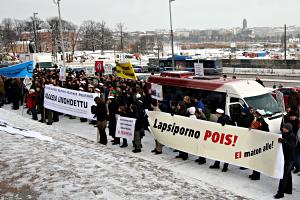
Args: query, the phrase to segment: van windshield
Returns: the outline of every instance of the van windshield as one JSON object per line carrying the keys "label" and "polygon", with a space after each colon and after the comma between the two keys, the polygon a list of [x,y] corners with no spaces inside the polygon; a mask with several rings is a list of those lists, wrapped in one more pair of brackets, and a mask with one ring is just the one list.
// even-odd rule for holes
{"label": "van windshield", "polygon": [[281,112],[276,100],[275,100],[271,94],[267,93],[259,96],[249,97],[245,98],[245,100],[249,106],[255,107],[253,108],[256,109],[260,109],[265,111],[266,115],[272,115]]}

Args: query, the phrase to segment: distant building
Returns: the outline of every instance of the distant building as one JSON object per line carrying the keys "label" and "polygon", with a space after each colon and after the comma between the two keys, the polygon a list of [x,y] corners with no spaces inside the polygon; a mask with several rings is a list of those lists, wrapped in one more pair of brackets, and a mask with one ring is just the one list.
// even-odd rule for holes
{"label": "distant building", "polygon": [[245,19],[243,19],[243,30],[247,29],[248,28],[247,24],[247,20]]}

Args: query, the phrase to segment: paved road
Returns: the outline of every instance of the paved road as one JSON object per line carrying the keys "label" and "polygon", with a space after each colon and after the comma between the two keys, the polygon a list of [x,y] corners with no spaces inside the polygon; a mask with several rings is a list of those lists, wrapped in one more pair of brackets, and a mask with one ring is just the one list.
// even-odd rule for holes
{"label": "paved road", "polygon": [[[268,75],[264,75],[260,76],[261,79],[264,83],[266,87],[273,87],[274,84],[278,86],[280,84],[286,87],[289,87],[300,86],[300,73],[299,76],[286,76]],[[244,79],[255,79],[257,75],[247,74],[226,74],[229,78],[233,76],[236,76],[239,80],[239,78]]]}

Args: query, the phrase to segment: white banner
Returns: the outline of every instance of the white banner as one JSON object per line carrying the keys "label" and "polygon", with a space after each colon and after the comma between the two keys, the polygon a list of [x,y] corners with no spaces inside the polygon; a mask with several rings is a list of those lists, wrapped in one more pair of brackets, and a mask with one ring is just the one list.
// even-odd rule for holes
{"label": "white banner", "polygon": [[94,100],[94,99],[97,95],[98,94],[78,91],[63,88],[57,87],[50,85],[46,85],[45,87],[44,98],[44,107],[48,109],[56,111],[62,113],[89,119],[93,119],[94,115],[91,112],[91,105],[95,105]]}
{"label": "white banner", "polygon": [[151,83],[151,97],[154,99],[162,101],[163,99],[163,95],[162,86],[157,84]]}
{"label": "white banner", "polygon": [[28,130],[15,127],[8,123],[3,120],[0,119],[0,131],[3,131],[10,134],[15,135],[21,135],[28,138],[36,138],[40,140],[46,141],[53,142],[53,139],[51,137],[45,136],[37,132]]}
{"label": "white banner", "polygon": [[194,63],[195,76],[204,76],[204,72],[203,63]]}
{"label": "white banner", "polygon": [[125,138],[131,141],[135,140],[134,139],[134,134],[136,119],[132,118],[125,117],[119,116],[117,118],[116,135],[116,137]]}
{"label": "white banner", "polygon": [[283,156],[282,145],[277,142],[281,135],[255,130],[250,130],[243,128],[226,125],[222,126],[221,124],[178,116],[172,116],[167,113],[148,111],[147,113],[151,131],[155,138],[162,144],[191,154],[225,162],[235,165],[255,170],[272,177],[277,178],[282,178],[283,174],[284,159]]}

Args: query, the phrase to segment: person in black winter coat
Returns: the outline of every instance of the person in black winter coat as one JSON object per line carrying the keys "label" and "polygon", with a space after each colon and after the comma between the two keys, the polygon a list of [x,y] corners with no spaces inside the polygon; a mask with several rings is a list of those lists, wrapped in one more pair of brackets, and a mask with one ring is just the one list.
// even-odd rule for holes
{"label": "person in black winter coat", "polygon": [[279,138],[277,142],[282,143],[284,158],[284,171],[283,178],[280,180],[277,193],[274,197],[276,199],[282,198],[284,197],[284,193],[291,194],[292,194],[292,177],[291,172],[295,155],[296,147],[296,137],[294,133],[292,131],[292,124],[288,123],[283,125],[282,132],[282,138]]}
{"label": "person in black winter coat", "polygon": [[[216,112],[216,114],[218,118],[217,123],[218,123],[222,124],[222,126],[229,125],[233,125],[234,127],[235,123],[231,120],[231,118],[223,112],[225,111],[221,109],[217,109]],[[215,163],[209,167],[212,169],[219,169],[220,167],[220,161],[215,161]],[[228,163],[224,163],[223,167],[222,172],[227,172],[228,168]]]}
{"label": "person in black winter coat", "polygon": [[241,127],[246,128],[250,128],[252,123],[254,120],[254,115],[250,113],[249,112],[249,108],[245,107],[242,111],[240,120],[238,122],[238,126]]}
{"label": "person in black winter coat", "polygon": [[107,137],[105,129],[106,129],[107,123],[106,118],[107,120],[107,111],[105,103],[100,97],[96,97],[94,100],[97,105],[95,108],[94,106],[95,110],[91,113],[94,113],[97,118],[97,125],[100,136],[100,140],[99,143],[105,145],[107,144]]}
{"label": "person in black winter coat", "polygon": [[13,79],[11,83],[11,89],[10,93],[11,97],[11,100],[13,104],[13,108],[14,110],[18,110],[19,108],[21,96],[21,88],[19,82],[19,80],[17,79]]}
{"label": "person in black winter coat", "polygon": [[136,119],[134,135],[134,150],[131,152],[136,153],[142,152],[141,151],[142,146],[141,143],[141,131],[143,127],[143,118],[140,114],[140,111],[139,111],[137,106],[136,105],[132,105],[130,108],[130,110],[129,117],[132,118]]}
{"label": "person in black winter coat", "polygon": [[108,107],[109,117],[108,115],[109,125],[109,135],[113,138],[112,143],[114,145],[120,144],[120,138],[116,137],[115,138],[116,127],[117,123],[115,115],[119,112],[118,111],[119,105],[118,100],[116,100],[113,96],[109,96],[108,99],[109,100]]}

